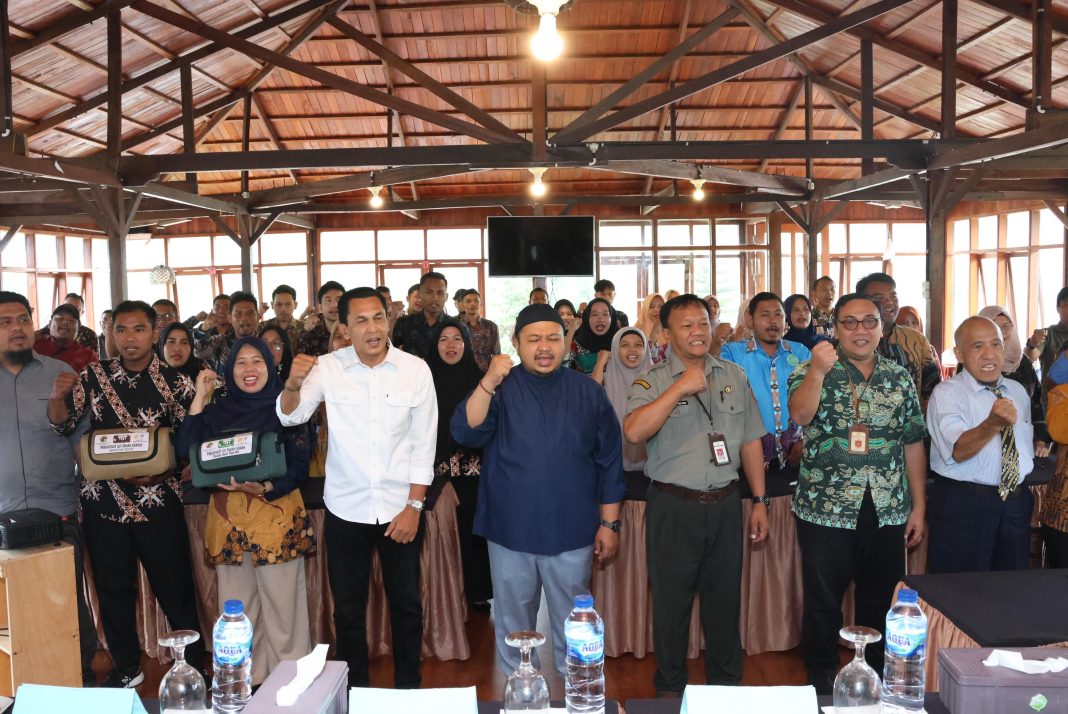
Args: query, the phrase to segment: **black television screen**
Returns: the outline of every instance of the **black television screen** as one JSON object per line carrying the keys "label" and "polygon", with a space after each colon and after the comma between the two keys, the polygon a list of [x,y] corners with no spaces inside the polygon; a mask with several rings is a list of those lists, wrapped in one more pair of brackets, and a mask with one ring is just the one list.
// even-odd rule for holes
{"label": "black television screen", "polygon": [[564,217],[488,217],[488,272],[491,277],[526,276],[594,276],[594,216],[568,216]]}

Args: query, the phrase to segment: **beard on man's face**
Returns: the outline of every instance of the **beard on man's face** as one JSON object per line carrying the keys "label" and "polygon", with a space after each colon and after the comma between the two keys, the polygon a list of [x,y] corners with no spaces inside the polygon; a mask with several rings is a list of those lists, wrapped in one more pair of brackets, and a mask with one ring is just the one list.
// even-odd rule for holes
{"label": "beard on man's face", "polygon": [[31,349],[12,351],[7,351],[3,352],[4,360],[20,367],[29,364],[32,359],[32,347]]}

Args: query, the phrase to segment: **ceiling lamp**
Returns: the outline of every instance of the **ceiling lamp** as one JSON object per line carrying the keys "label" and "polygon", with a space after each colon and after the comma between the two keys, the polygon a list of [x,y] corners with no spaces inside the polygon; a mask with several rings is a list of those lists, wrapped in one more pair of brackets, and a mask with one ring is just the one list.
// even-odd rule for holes
{"label": "ceiling lamp", "polygon": [[703,184],[707,182],[703,179],[697,178],[695,179],[691,179],[690,181],[694,187],[694,191],[692,195],[693,199],[698,202],[703,201],[705,197],[705,193],[703,190]]}
{"label": "ceiling lamp", "polygon": [[372,195],[369,201],[370,208],[377,209],[383,208],[384,200],[381,195],[382,187],[380,186],[370,186],[369,189]]}
{"label": "ceiling lamp", "polygon": [[564,47],[563,39],[557,30],[557,16],[566,0],[529,0],[531,4],[535,6],[540,16],[539,30],[533,37],[531,41],[531,49],[534,56],[539,60],[545,62],[550,62],[556,59],[562,54]]}
{"label": "ceiling lamp", "polygon": [[542,179],[543,174],[548,170],[544,167],[529,168],[529,170],[534,176],[534,180],[529,189],[531,194],[535,198],[541,198],[545,196],[548,190]]}

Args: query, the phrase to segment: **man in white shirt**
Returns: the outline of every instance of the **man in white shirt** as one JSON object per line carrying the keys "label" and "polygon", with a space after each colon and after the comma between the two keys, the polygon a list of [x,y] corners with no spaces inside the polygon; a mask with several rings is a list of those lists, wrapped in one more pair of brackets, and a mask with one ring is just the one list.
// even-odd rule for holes
{"label": "man in white shirt", "polygon": [[390,614],[396,688],[419,688],[423,624],[419,582],[420,526],[424,495],[433,478],[432,470],[437,430],[437,404],[431,373],[424,361],[390,345],[386,301],[374,288],[363,287],[345,292],[339,303],[339,320],[348,327],[352,346],[318,357],[301,354],[294,358],[290,374],[277,403],[277,413],[284,427],[308,421],[321,402],[326,402],[329,435],[324,496],[327,509],[324,539],[327,548],[329,581],[334,600],[334,617],[339,657],[349,663],[349,686],[369,686],[366,619],[372,550],[378,549]]}
{"label": "man in white shirt", "polygon": [[935,387],[928,405],[927,422],[931,440],[931,467],[937,476],[928,500],[929,540],[928,571],[932,573],[1026,569],[1029,565],[1029,553],[1033,497],[1025,481],[1034,464],[1034,435],[1030,417],[1030,400],[1023,386],[1001,374],[1005,366],[1003,337],[997,324],[985,317],[969,317],[955,330],[955,354],[965,367],[961,373]]}

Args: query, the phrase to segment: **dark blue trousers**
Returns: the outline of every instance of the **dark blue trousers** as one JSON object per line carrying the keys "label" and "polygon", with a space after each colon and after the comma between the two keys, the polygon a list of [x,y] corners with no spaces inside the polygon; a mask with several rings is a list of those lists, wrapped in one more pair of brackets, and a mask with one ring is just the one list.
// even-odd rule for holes
{"label": "dark blue trousers", "polygon": [[1034,501],[1029,487],[1023,484],[1003,502],[998,494],[996,487],[971,484],[937,476],[928,494],[928,573],[968,572],[1025,569],[1029,566],[1031,523]]}

